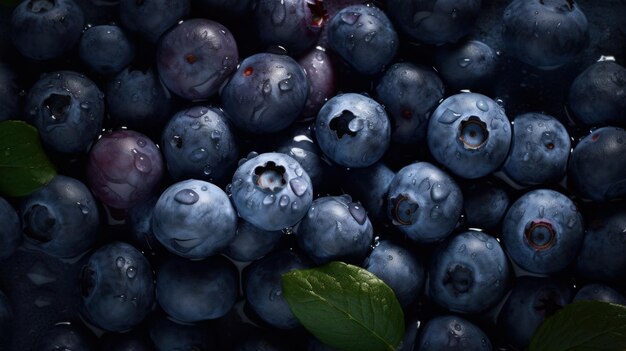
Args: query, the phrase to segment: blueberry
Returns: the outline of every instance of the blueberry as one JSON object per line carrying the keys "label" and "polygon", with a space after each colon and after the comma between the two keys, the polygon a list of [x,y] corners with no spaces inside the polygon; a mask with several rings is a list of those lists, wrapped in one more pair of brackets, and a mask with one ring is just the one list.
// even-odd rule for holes
{"label": "blueberry", "polygon": [[293,123],[303,110],[309,93],[309,84],[304,70],[295,60],[288,56],[269,53],[259,53],[245,58],[221,92],[221,97],[224,109],[238,129],[249,133],[262,134],[280,131]]}
{"label": "blueberry", "polygon": [[84,23],[84,14],[79,5],[71,0],[27,0],[22,2],[14,9],[11,19],[11,37],[16,49],[25,57],[35,60],[47,60],[57,58],[68,52],[79,40]]}
{"label": "blueberry", "polygon": [[542,322],[571,301],[573,297],[572,289],[556,279],[521,276],[516,279],[515,285],[499,313],[497,324],[503,334],[512,346],[521,349],[527,347],[534,333]]}
{"label": "blueberry", "polygon": [[583,219],[575,204],[566,196],[553,190],[545,189],[538,189],[526,193],[512,204],[503,220],[502,231],[503,244],[512,260],[525,270],[536,273],[552,273],[560,271],[567,267],[577,256],[583,240]]}
{"label": "blueberry", "polygon": [[429,44],[441,45],[449,42],[453,43],[469,33],[473,27],[474,23],[480,12],[481,0],[437,0],[433,1],[415,0],[390,0],[387,5],[390,15],[398,26],[413,39]]}
{"label": "blueberry", "polygon": [[540,113],[525,113],[514,118],[513,135],[509,155],[504,163],[503,170],[510,178],[522,185],[531,185],[553,183],[557,183],[562,180],[566,173],[571,147],[570,137],[566,128],[556,118]]}
{"label": "blueberry", "polygon": [[511,143],[511,130],[509,121],[502,108],[493,100],[483,95],[475,93],[461,93],[449,97],[440,104],[430,117],[427,135],[429,149],[435,159],[460,177],[473,179],[485,176],[497,170],[505,160]]}
{"label": "blueberry", "polygon": [[603,127],[593,131],[577,144],[572,152],[568,166],[568,181],[575,192],[581,197],[594,201],[605,201],[620,198],[626,196],[626,175],[623,171],[626,167],[626,131],[620,128],[612,127]]}
{"label": "blueberry", "polygon": [[402,307],[406,307],[415,302],[422,292],[426,278],[423,265],[417,255],[409,249],[387,240],[381,240],[365,260],[362,266],[382,280],[393,290]]}
{"label": "blueberry", "polygon": [[217,22],[205,19],[190,19],[181,23],[165,34],[159,42],[157,50],[157,65],[159,74],[165,85],[174,93],[186,99],[192,100],[208,98],[216,93],[221,85],[235,70],[239,59],[237,45],[233,36],[228,28]]}
{"label": "blueberry", "polygon": [[373,239],[373,228],[365,210],[361,204],[353,201],[349,195],[327,196],[318,198],[314,200],[307,214],[302,220],[296,231],[296,237],[299,245],[308,256],[317,264],[321,264],[336,260],[344,260],[352,262],[361,262],[367,253]]}
{"label": "blueberry", "polygon": [[235,238],[230,243],[225,252],[228,257],[238,261],[248,262],[256,260],[271,252],[276,246],[282,237],[282,231],[265,231],[239,218]]}
{"label": "blueberry", "polygon": [[95,243],[99,222],[99,212],[96,202],[88,188],[81,182],[75,179],[58,174],[50,183],[25,198],[20,207],[21,221],[25,239],[37,248],[51,255],[58,257],[74,257],[86,251]]}
{"label": "blueberry", "polygon": [[191,179],[201,179],[221,182],[231,175],[236,167],[239,153],[237,144],[226,115],[221,109],[211,106],[195,106],[175,113],[163,130],[161,144],[169,172],[175,180]]}
{"label": "blueberry", "polygon": [[237,215],[227,195],[220,188],[213,184],[205,181],[191,179],[173,184],[162,193],[154,208],[152,223],[152,229],[158,241],[171,252],[182,257],[193,259],[203,259],[223,251],[235,237],[237,221]]}
{"label": "blueberry", "polygon": [[582,287],[576,294],[573,299],[573,301],[581,301],[586,300],[607,302],[611,303],[616,304],[626,305],[626,298],[616,290],[606,285],[600,284],[589,284]]}
{"label": "blueberry", "polygon": [[390,185],[396,173],[380,161],[369,167],[353,169],[347,172],[344,177],[343,184],[348,194],[352,194],[355,200],[359,201],[367,211],[369,220],[383,222],[387,220],[387,196]]}
{"label": "blueberry", "polygon": [[329,47],[336,52],[356,71],[362,74],[371,75],[381,72],[394,58],[399,46],[398,35],[386,14],[375,6],[353,5],[342,9],[332,17],[327,25],[328,29],[327,38]]}
{"label": "blueberry", "polygon": [[101,25],[88,28],[82,35],[78,45],[80,60],[93,71],[99,74],[106,75],[116,74],[126,67],[133,59],[135,52],[134,44],[119,26],[115,25]]}
{"label": "blueberry", "polygon": [[465,319],[457,316],[446,315],[436,317],[425,323],[420,333],[419,346],[415,350],[422,351],[452,351],[456,350],[463,351],[469,350],[476,351],[489,351],[493,349],[490,341],[486,334],[476,325]]}
{"label": "blueberry", "polygon": [[189,323],[181,324],[175,322],[165,317],[158,317],[153,321],[149,331],[149,336],[157,351],[188,350],[208,351],[213,349],[214,341],[208,325],[200,323],[193,324]]}
{"label": "blueberry", "polygon": [[434,70],[405,62],[394,64],[386,70],[376,87],[377,100],[384,105],[387,112],[392,121],[393,126],[391,139],[395,142],[405,144],[422,143],[426,141],[426,132],[430,115],[444,95],[444,84]]}
{"label": "blueberry", "polygon": [[584,277],[610,283],[622,284],[626,267],[626,234],[624,230],[626,227],[626,211],[622,205],[592,216],[588,222],[582,246],[577,261],[577,268],[579,273]]}
{"label": "blueberry", "polygon": [[588,22],[586,17],[574,0],[540,0],[536,1],[518,0],[513,0],[504,11],[502,19],[503,27],[503,37],[510,55],[523,62],[540,69],[549,70],[557,68],[572,61],[579,53],[585,49],[588,43]]}
{"label": "blueberry", "polygon": [[79,325],[66,322],[60,322],[51,327],[38,337],[38,341],[34,349],[38,351],[52,351],[61,350],[84,351],[93,351],[97,350],[96,345],[95,338],[92,333],[85,328]]}
{"label": "blueberry", "polygon": [[258,0],[254,10],[254,20],[261,42],[267,45],[281,45],[291,52],[296,53],[301,53],[313,45],[317,40],[322,28],[326,21],[326,14],[323,8],[323,0],[284,0],[279,2],[271,0]]}
{"label": "blueberry", "polygon": [[158,76],[153,69],[140,70],[127,67],[110,80],[106,89],[106,99],[109,116],[114,123],[120,126],[125,126],[142,132],[156,130],[160,131],[167,120],[171,117],[170,113],[173,105],[173,100],[170,94],[160,81]]}
{"label": "blueberry", "polygon": [[466,313],[481,313],[497,304],[505,295],[510,272],[507,258],[499,243],[495,238],[478,231],[467,231],[455,235],[449,238],[437,248],[432,258],[428,269],[429,279],[428,291],[431,298],[438,304],[453,312]]}
{"label": "blueberry", "polygon": [[113,208],[126,209],[136,205],[152,196],[162,178],[164,165],[161,153],[157,147],[146,135],[130,130],[120,130],[104,134],[91,149],[87,163],[87,174],[91,189],[100,200]]}
{"label": "blueberry", "polygon": [[[327,100],[333,97],[336,91],[336,85],[335,69],[331,57],[322,46],[317,46],[298,59],[298,62],[306,72],[309,84],[309,92],[306,104],[302,113],[306,117],[314,118]],[[321,1],[316,0],[316,3]]]}
{"label": "blueberry", "polygon": [[466,219],[467,224],[471,227],[480,228],[488,230],[500,230],[500,225],[509,207],[510,203],[509,196],[502,185],[493,181],[485,180],[472,183],[463,189],[463,202]]}
{"label": "blueberry", "polygon": [[447,85],[455,89],[478,89],[485,88],[491,83],[491,79],[495,76],[498,65],[498,58],[496,52],[488,45],[482,41],[474,40],[464,40],[455,44],[438,47],[435,52],[435,63],[438,71]]}
{"label": "blueberry", "polygon": [[156,295],[158,303],[168,315],[181,322],[195,322],[222,317],[232,308],[236,301],[239,291],[239,274],[234,264],[224,257],[218,255],[202,261],[192,261],[177,257],[169,259],[158,268],[156,276]]}
{"label": "blueberry", "polygon": [[0,61],[0,122],[6,120],[12,120],[19,119],[20,115],[19,110],[19,99],[18,95],[19,93],[15,72]]}
{"label": "blueberry", "polygon": [[21,226],[20,219],[15,210],[4,198],[0,197],[0,223],[2,223],[3,228],[0,234],[0,261],[10,257],[17,248],[22,243]]}
{"label": "blueberry", "polygon": [[257,156],[253,154],[251,158],[244,161],[234,173],[231,189],[232,198],[240,217],[263,230],[272,231],[279,230],[293,226],[304,217],[312,203],[313,193],[311,181],[307,173],[296,160],[282,153],[265,153]]}
{"label": "blueberry", "polygon": [[281,277],[283,274],[293,270],[310,268],[312,265],[307,259],[294,251],[286,250],[277,251],[254,262],[244,269],[242,278],[243,290],[246,300],[249,305],[258,315],[261,319],[273,327],[281,329],[292,329],[298,327],[300,323],[293,314],[283,295]]}
{"label": "blueberry", "polygon": [[151,42],[157,42],[161,35],[181,20],[189,15],[191,6],[189,0],[155,0],[151,1],[139,0],[121,0],[119,3],[119,19],[122,25],[132,31],[137,32],[143,37]]}
{"label": "blueberry", "polygon": [[621,93],[626,87],[626,68],[614,62],[608,61],[600,61],[591,65],[576,77],[569,90],[568,101],[568,105],[573,116],[579,124],[590,126],[621,125],[626,125],[626,102]]}
{"label": "blueberry", "polygon": [[390,184],[387,199],[387,211],[388,217],[399,230],[413,240],[422,243],[428,243],[442,240],[451,233],[458,223],[463,206],[463,199],[461,191],[455,180],[443,171],[428,162],[418,162],[406,166],[398,171]]}
{"label": "blueberry", "polygon": [[80,73],[69,71],[58,71],[43,75],[31,88],[26,98],[25,107],[26,121],[37,127],[44,145],[52,150],[63,153],[86,153],[100,132],[104,116],[104,106],[103,95],[95,83]]}
{"label": "blueberry", "polygon": [[92,253],[87,263],[83,268],[81,274],[82,305],[81,312],[86,319],[98,327],[108,331],[124,332],[136,326],[146,317],[153,307],[154,299],[154,281],[152,269],[146,258],[131,245],[119,242],[114,242],[103,246]]}
{"label": "blueberry", "polygon": [[380,160],[389,147],[391,132],[389,120],[384,108],[374,100],[361,94],[351,93],[337,95],[324,104],[317,117],[315,133],[320,149],[334,162],[342,166],[360,168],[370,166]]}

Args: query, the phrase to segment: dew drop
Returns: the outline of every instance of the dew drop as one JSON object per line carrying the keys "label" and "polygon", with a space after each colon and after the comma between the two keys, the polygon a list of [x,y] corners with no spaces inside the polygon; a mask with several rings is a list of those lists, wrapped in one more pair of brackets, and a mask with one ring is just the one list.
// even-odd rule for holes
{"label": "dew drop", "polygon": [[269,79],[267,80],[265,80],[262,87],[262,91],[265,95],[269,95],[272,91],[272,89],[271,84]]}
{"label": "dew drop", "polygon": [[440,218],[442,214],[442,211],[438,205],[436,205],[431,209],[430,214],[431,219],[436,220]]}
{"label": "dew drop", "polygon": [[446,109],[437,120],[441,123],[447,124],[451,124],[461,117],[462,115],[450,109]]}
{"label": "dew drop", "polygon": [[137,139],[137,142],[136,142],[138,146],[143,148],[144,147],[148,144],[147,143],[145,139],[141,138]]}
{"label": "dew drop", "polygon": [[220,140],[221,140],[222,136],[222,132],[219,130],[213,130],[211,133],[211,139],[215,141]]}
{"label": "dew drop", "polygon": [[274,194],[269,194],[263,199],[262,204],[267,206],[272,204],[275,202],[276,198]]}
{"label": "dew drop", "polygon": [[365,42],[370,42],[375,37],[377,33],[375,31],[368,33],[365,37],[365,39],[364,37]]}
{"label": "dew drop", "polygon": [[297,212],[299,209],[299,205],[297,201],[294,201],[291,206],[291,208],[293,212]]}
{"label": "dew drop", "polygon": [[80,108],[84,110],[89,110],[90,108],[90,104],[87,102],[84,102],[80,103]]}
{"label": "dew drop", "polygon": [[133,279],[137,274],[137,269],[133,266],[129,266],[126,272],[127,277],[131,279]]}
{"label": "dew drop", "polygon": [[281,80],[278,84],[279,90],[283,92],[291,91],[293,88],[293,83],[291,79],[283,79],[285,80]]}
{"label": "dew drop", "polygon": [[363,129],[365,124],[363,119],[361,118],[355,118],[351,120],[348,125],[348,129],[352,132],[357,132]]}
{"label": "dew drop", "polygon": [[144,154],[133,149],[134,159],[134,165],[136,169],[143,173],[150,173],[152,169],[152,163],[148,157]]}
{"label": "dew drop", "polygon": [[174,198],[178,203],[186,205],[191,205],[197,202],[199,198],[198,194],[193,190],[189,189],[182,189],[175,194]]}
{"label": "dew drop", "polygon": [[289,182],[290,186],[292,190],[297,196],[301,196],[305,194],[308,189],[308,185],[305,179],[300,177],[296,177],[298,178],[291,179]]}
{"label": "dew drop", "polygon": [[283,195],[282,197],[281,195],[279,202],[279,206],[283,208],[287,207],[290,201],[289,197],[287,195]]}
{"label": "dew drop", "polygon": [[444,200],[449,196],[450,192],[449,188],[443,186],[439,183],[435,183],[431,188],[431,192],[430,193],[432,200],[436,202],[440,202]]}
{"label": "dew drop", "polygon": [[493,249],[493,243],[491,241],[487,241],[485,244],[486,248],[490,250]]}
{"label": "dew drop", "polygon": [[354,12],[343,12],[340,17],[343,22],[348,24],[351,25],[355,24],[358,20],[360,16],[360,13]]}
{"label": "dew drop", "polygon": [[358,203],[353,202],[348,204],[348,209],[353,218],[361,225],[364,224],[367,218],[367,213],[363,206]]}
{"label": "dew drop", "polygon": [[76,202],[76,203],[80,210],[82,214],[87,215],[89,212],[89,207],[87,205],[80,202]]}
{"label": "dew drop", "polygon": [[126,261],[123,257],[119,256],[121,257],[117,257],[116,261],[116,265],[118,268],[122,268],[125,265]]}
{"label": "dew drop", "polygon": [[212,173],[212,169],[210,165],[206,165],[203,169],[203,174],[206,176],[210,176]]}
{"label": "dew drop", "polygon": [[461,58],[457,60],[457,63],[460,67],[465,68],[471,64],[471,59],[467,58]]}
{"label": "dew drop", "polygon": [[476,103],[477,108],[482,111],[485,112],[487,112],[489,109],[489,105],[483,100],[478,100]]}
{"label": "dew drop", "polygon": [[199,162],[207,158],[207,153],[206,149],[202,148],[197,148],[190,153],[189,158],[191,161],[195,162]]}

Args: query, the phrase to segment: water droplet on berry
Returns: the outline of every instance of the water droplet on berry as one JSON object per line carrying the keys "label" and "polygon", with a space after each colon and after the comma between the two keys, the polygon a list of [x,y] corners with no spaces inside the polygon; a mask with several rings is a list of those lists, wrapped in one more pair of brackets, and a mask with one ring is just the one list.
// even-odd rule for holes
{"label": "water droplet on berry", "polygon": [[305,179],[300,177],[296,177],[298,178],[291,179],[289,182],[290,186],[292,190],[297,196],[301,196],[305,194],[308,189],[308,185]]}
{"label": "water droplet on berry", "polygon": [[135,267],[131,266],[127,269],[126,273],[127,277],[131,279],[133,279],[137,274],[137,269]]}
{"label": "water droplet on berry", "polygon": [[197,193],[193,190],[189,189],[182,189],[175,194],[174,198],[178,203],[186,205],[192,205],[196,203],[198,201],[199,197]]}

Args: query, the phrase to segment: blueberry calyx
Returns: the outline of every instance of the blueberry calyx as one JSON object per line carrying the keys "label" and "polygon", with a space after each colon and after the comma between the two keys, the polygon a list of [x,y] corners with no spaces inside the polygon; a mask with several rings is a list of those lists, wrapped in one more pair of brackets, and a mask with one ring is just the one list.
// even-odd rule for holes
{"label": "blueberry calyx", "polygon": [[55,0],[33,0],[35,1],[30,1],[28,4],[28,9],[34,13],[39,13],[46,12],[50,10],[55,7],[56,3],[55,4]]}
{"label": "blueberry calyx", "polygon": [[462,142],[465,149],[475,150],[481,148],[486,142],[488,138],[489,134],[486,124],[477,116],[471,116],[466,120],[461,122],[459,128],[459,140]]}
{"label": "blueberry calyx", "polygon": [[50,242],[53,238],[53,229],[56,224],[56,219],[46,206],[38,205],[34,205],[25,214],[25,224],[24,232],[27,238],[43,243]]}
{"label": "blueberry calyx", "polygon": [[557,302],[560,300],[559,292],[552,290],[547,291],[542,291],[537,298],[535,305],[533,306],[536,311],[542,314],[546,317],[550,317],[563,307],[562,305]]}
{"label": "blueberry calyx", "polygon": [[526,240],[530,246],[534,249],[538,251],[542,251],[550,248],[554,246],[556,242],[556,233],[553,226],[551,222],[545,219],[537,219],[531,221],[526,225],[524,235]]}
{"label": "blueberry calyx", "polygon": [[458,264],[453,267],[448,269],[445,276],[443,281],[444,285],[451,285],[454,290],[455,295],[468,292],[472,286],[474,281],[473,275],[473,271],[469,268],[463,265]]}
{"label": "blueberry calyx", "polygon": [[332,119],[329,123],[329,128],[334,131],[338,139],[341,139],[344,135],[348,135],[352,137],[356,135],[356,131],[352,130],[351,126],[351,122],[357,118],[352,112],[348,110],[344,110],[342,113]]}
{"label": "blueberry calyx", "polygon": [[57,94],[53,93],[47,98],[43,101],[44,105],[50,116],[54,120],[60,122],[64,122],[69,108],[71,104],[71,96],[62,94]]}
{"label": "blueberry calyx", "polygon": [[393,214],[394,225],[410,225],[414,222],[412,218],[414,213],[419,209],[419,204],[413,201],[411,201],[409,197],[401,193],[400,195],[391,199],[392,204],[393,208]]}
{"label": "blueberry calyx", "polygon": [[269,161],[263,166],[256,167],[254,171],[255,175],[253,176],[253,180],[255,184],[263,190],[267,190],[270,192],[278,192],[285,186],[287,182],[285,178],[285,174],[286,170],[283,166],[276,165],[276,163]]}

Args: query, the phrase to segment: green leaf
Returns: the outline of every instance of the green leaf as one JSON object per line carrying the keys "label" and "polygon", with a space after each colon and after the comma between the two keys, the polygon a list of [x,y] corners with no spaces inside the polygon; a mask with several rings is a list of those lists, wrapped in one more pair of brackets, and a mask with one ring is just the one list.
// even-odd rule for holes
{"label": "green leaf", "polygon": [[339,350],[378,351],[386,350],[393,351],[402,340],[404,333],[404,318],[402,309],[392,289],[373,274],[362,268],[341,262],[332,262],[325,265],[311,269],[291,271],[283,275],[282,280],[283,293],[293,313],[307,330],[324,343]]}
{"label": "green leaf", "polygon": [[551,351],[568,350],[626,350],[626,306],[596,301],[579,301],[567,305],[547,320],[538,328],[531,341],[529,351],[536,351],[547,350]]}
{"label": "green leaf", "polygon": [[54,167],[47,157],[40,142],[37,129],[21,121],[8,120],[0,123],[0,194],[11,197],[26,196],[49,182],[56,174]]}

